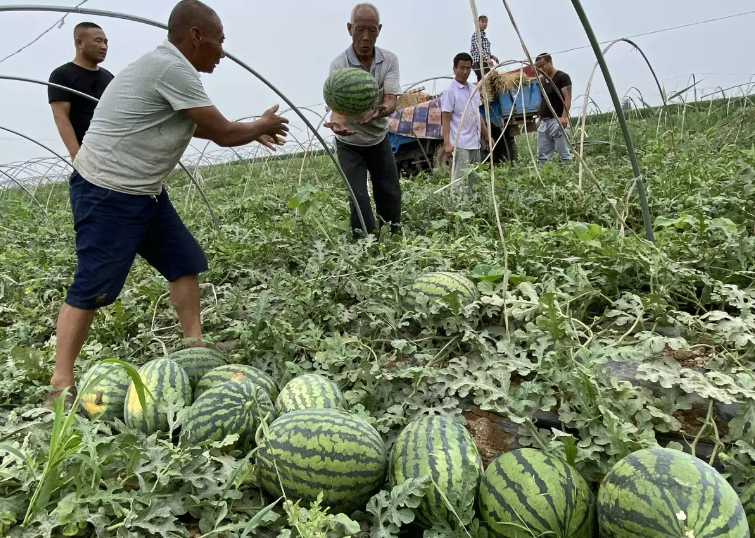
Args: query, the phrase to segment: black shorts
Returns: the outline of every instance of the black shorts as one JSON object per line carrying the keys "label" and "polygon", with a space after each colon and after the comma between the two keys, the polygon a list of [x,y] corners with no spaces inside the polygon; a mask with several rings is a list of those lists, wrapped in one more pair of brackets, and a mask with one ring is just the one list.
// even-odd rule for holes
{"label": "black shorts", "polygon": [[65,302],[76,308],[89,310],[112,304],[118,298],[137,253],[171,282],[183,276],[198,274],[207,270],[207,260],[200,246],[181,220],[164,190],[157,196],[127,194],[100,187],[86,181],[77,171],[71,175],[69,191],[76,235],[76,250],[78,262],[73,282],[68,290]]}

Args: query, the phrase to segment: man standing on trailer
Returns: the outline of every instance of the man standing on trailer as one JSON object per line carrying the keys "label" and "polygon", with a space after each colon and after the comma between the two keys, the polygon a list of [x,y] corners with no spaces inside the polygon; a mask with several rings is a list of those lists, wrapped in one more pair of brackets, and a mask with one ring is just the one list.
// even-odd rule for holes
{"label": "man standing on trailer", "polygon": [[[83,22],[74,27],[74,39],[76,51],[74,60],[55,69],[50,76],[49,82],[72,89],[99,99],[114,77],[110,72],[99,65],[106,59],[108,48],[108,39],[100,26],[91,22]],[[97,103],[76,94],[51,86],[48,90],[48,99],[59,134],[72,160],[76,158],[93,116]]]}
{"label": "man standing on trailer", "polygon": [[545,53],[538,56],[535,63],[536,68],[545,75],[540,77],[545,95],[552,106],[555,117],[544,97],[541,103],[539,112],[538,139],[538,159],[540,166],[549,161],[557,150],[562,162],[570,162],[572,158],[568,140],[570,129],[569,119],[572,102],[572,82],[570,76],[564,72],[555,69],[551,55]]}
{"label": "man standing on trailer", "polygon": [[217,109],[204,91],[199,72],[211,73],[225,55],[223,49],[224,36],[222,21],[210,7],[197,0],[180,0],[169,17],[167,41],[125,68],[112,82],[102,97],[75,161],[75,169],[70,182],[70,196],[76,234],[77,269],[58,318],[55,367],[51,382],[54,389],[47,401],[48,406],[66,387],[74,391],[74,362],[84,343],[97,309],[112,304],[119,295],[137,253],[170,281],[170,300],[178,315],[184,338],[201,345],[199,274],[207,269],[207,261],[201,248],[179,217],[163,187],[163,181],[175,168],[193,136],[210,140],[224,147],[242,146],[256,141],[272,149],[284,143],[287,120],[275,114],[277,106],[265,112],[259,120],[251,123],[229,122]]}
{"label": "man standing on trailer", "polygon": [[[456,159],[453,174],[454,183],[460,179],[469,167],[482,161],[480,150],[481,144],[480,133],[487,138],[487,126],[480,112],[481,101],[479,92],[474,85],[467,82],[472,70],[472,57],[467,53],[459,53],[454,59],[454,79],[449,86],[443,93],[441,99],[442,123],[442,132],[444,141],[445,153],[451,158],[456,148]],[[472,182],[468,180],[467,184],[470,188]]]}
{"label": "man standing on trailer", "polygon": [[[370,73],[376,80],[380,89],[380,104],[376,109],[361,116],[347,117],[332,112],[330,122],[323,125],[335,132],[338,159],[358,202],[368,233],[374,233],[377,228],[371,205],[367,177],[368,170],[372,180],[376,211],[380,223],[390,223],[392,232],[396,234],[400,230],[401,212],[401,190],[396,162],[388,136],[388,118],[397,108],[397,95],[401,93],[398,58],[392,53],[375,45],[382,28],[379,11],[373,4],[361,3],[354,6],[347,28],[353,43],[331,63],[330,72],[351,67],[360,68]],[[361,226],[353,200],[350,199],[351,215],[350,222],[354,236],[358,237],[361,232]]]}
{"label": "man standing on trailer", "polygon": [[477,78],[478,83],[483,78],[484,74],[488,72],[490,67],[494,66],[499,62],[498,58],[491,54],[491,44],[486,35],[486,30],[488,26],[488,17],[484,15],[480,15],[478,20],[480,32],[480,36],[482,45],[482,54],[480,54],[477,38],[477,31],[474,32],[471,39],[471,54],[473,61],[472,66]]}

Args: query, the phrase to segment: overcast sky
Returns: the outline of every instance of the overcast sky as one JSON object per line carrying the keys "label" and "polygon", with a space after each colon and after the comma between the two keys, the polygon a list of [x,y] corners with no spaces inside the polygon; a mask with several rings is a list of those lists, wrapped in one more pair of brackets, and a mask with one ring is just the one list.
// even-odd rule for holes
{"label": "overcast sky", "polygon": [[[313,105],[322,103],[322,87],[331,60],[351,43],[345,26],[354,2],[347,0],[278,0],[271,2],[240,0],[211,0],[225,24],[227,49],[253,66],[298,105]],[[637,38],[668,91],[685,88],[691,73],[697,74],[699,94],[748,82],[755,69],[751,51],[755,50],[755,13],[728,20]],[[376,0],[384,22],[378,45],[399,55],[402,84],[451,73],[453,55],[467,50],[474,27],[468,0]],[[74,58],[72,30],[76,23],[90,19],[103,26],[110,40],[110,51],[104,66],[115,73],[162,42],[164,31],[121,20],[70,15],[62,29],[53,30],[28,49],[0,65],[0,74],[47,80],[52,69]],[[632,0],[582,0],[600,41],[607,40],[754,10],[753,0]],[[570,0],[510,0],[511,7],[531,54],[559,51],[588,44]],[[44,87],[17,82],[0,81],[0,124],[33,137],[62,153],[66,152],[56,133]],[[279,101],[264,85],[227,59],[212,75],[203,75],[204,86],[223,114],[233,119],[261,112]],[[17,51],[63,15],[51,13],[0,13],[0,58]],[[620,43],[607,57],[621,95],[635,85],[649,101],[657,101],[652,79],[639,54]],[[500,0],[477,0],[478,11],[490,17],[488,36],[498,59],[523,59],[522,48]],[[84,7],[124,12],[166,22],[174,2],[167,0],[89,0]],[[575,96],[583,94],[595,59],[591,49],[555,55],[555,66],[572,75]],[[0,164],[43,156],[45,151],[0,130]],[[599,76],[591,94],[602,108],[610,106],[610,98]],[[449,82],[425,83],[429,91],[441,92]],[[32,0],[0,0],[4,4],[28,4]],[[71,5],[75,3],[46,0],[45,4]]]}

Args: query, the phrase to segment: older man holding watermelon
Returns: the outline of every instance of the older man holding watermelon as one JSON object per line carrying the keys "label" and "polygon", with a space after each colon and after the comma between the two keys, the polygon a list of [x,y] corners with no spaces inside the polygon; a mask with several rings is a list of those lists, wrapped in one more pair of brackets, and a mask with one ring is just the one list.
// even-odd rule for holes
{"label": "older man holding watermelon", "polygon": [[256,141],[271,148],[284,143],[287,120],[275,114],[277,107],[270,109],[257,121],[249,123],[229,122],[218,110],[204,91],[199,72],[212,73],[223,57],[224,26],[215,11],[198,0],[180,0],[170,15],[167,41],[124,69],[109,85],[97,107],[89,129],[75,160],[69,188],[76,235],[77,269],[58,318],[55,367],[51,382],[54,389],[47,401],[48,405],[67,388],[69,399],[74,391],[74,362],[84,343],[97,309],[116,302],[137,254],[143,258],[169,281],[170,297],[186,339],[201,340],[199,274],[207,269],[207,261],[202,250],[173,207],[163,186],[163,181],[175,168],[193,137],[205,138],[225,147],[245,145]]}
{"label": "older man holding watermelon", "polygon": [[[361,69],[371,74],[379,86],[378,107],[366,113],[354,116],[345,116],[334,111],[325,127],[332,129],[335,134],[339,161],[358,201],[368,232],[376,231],[376,222],[373,214],[367,181],[367,171],[371,174],[376,210],[381,223],[390,223],[392,233],[399,230],[401,218],[401,190],[397,168],[388,135],[388,117],[396,110],[397,96],[401,91],[399,80],[399,62],[395,54],[375,46],[382,27],[378,9],[372,4],[360,3],[353,8],[347,28],[353,43],[331,63],[330,72],[351,68]],[[361,227],[353,200],[350,200],[351,212],[351,227],[355,236],[359,234]]]}

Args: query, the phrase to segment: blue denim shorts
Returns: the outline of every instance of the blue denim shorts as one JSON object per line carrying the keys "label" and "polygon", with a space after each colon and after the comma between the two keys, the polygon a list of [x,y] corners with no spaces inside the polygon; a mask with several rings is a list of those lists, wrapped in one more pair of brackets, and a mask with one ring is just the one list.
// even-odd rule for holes
{"label": "blue denim shorts", "polygon": [[100,187],[86,181],[77,171],[71,175],[69,191],[76,236],[77,269],[65,300],[67,304],[76,308],[89,310],[112,304],[120,293],[137,253],[171,282],[183,276],[198,274],[207,270],[207,260],[200,246],[181,220],[164,190],[157,196],[127,194]]}

